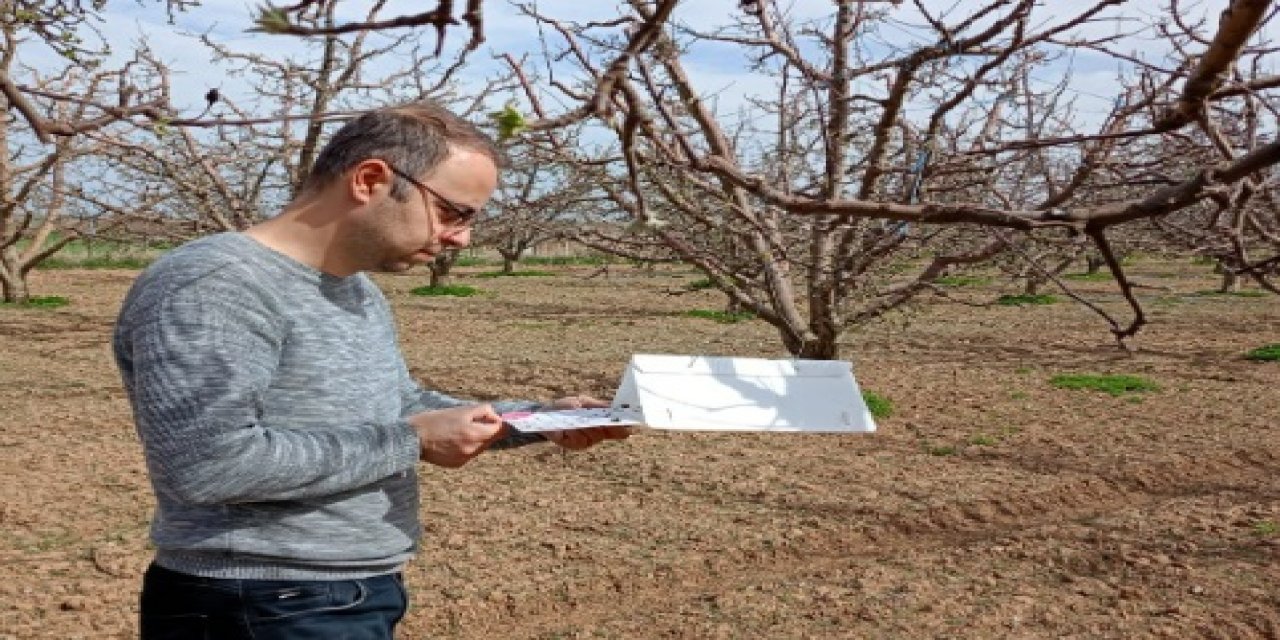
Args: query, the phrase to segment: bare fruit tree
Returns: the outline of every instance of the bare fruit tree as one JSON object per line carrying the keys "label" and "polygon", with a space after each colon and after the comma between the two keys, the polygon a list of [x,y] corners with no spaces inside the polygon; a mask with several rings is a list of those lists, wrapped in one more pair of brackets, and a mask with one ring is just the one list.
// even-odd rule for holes
{"label": "bare fruit tree", "polygon": [[[0,296],[6,302],[25,302],[31,297],[27,278],[31,270],[82,234],[81,216],[71,215],[83,204],[71,196],[86,158],[94,152],[94,143],[81,137],[60,136],[42,145],[43,131],[31,127],[31,122],[103,126],[111,120],[110,115],[95,114],[85,98],[75,102],[46,99],[46,95],[76,95],[88,98],[124,93],[123,71],[94,71],[96,65],[67,64],[56,73],[41,73],[19,65],[17,55],[23,32],[40,29],[39,20],[29,11],[6,6],[7,12],[0,13],[0,35],[5,45],[0,53],[0,83],[4,89],[0,102],[7,110],[0,122],[0,210]],[[75,58],[74,40],[59,50],[66,58]],[[29,94],[19,94],[16,81],[23,81]]]}
{"label": "bare fruit tree", "polygon": [[[1231,292],[1250,279],[1271,293],[1280,293],[1275,276],[1280,274],[1280,175],[1271,171],[1251,174],[1229,189],[1220,187],[1197,206],[1154,220],[1154,226],[1170,245],[1211,261],[1222,276],[1220,291]],[[1268,67],[1280,44],[1255,38],[1226,72],[1226,81],[1211,92],[1212,104],[1197,120],[1195,128],[1177,135],[1162,136],[1159,150],[1152,150],[1147,180],[1168,185],[1179,175],[1185,175],[1193,167],[1234,161],[1254,153],[1277,139],[1276,121],[1280,118],[1280,96],[1273,90],[1280,85],[1280,78]],[[1162,34],[1180,47],[1190,48],[1207,39],[1205,25],[1176,19],[1162,26]]]}
{"label": "bare fruit tree", "polygon": [[[306,3],[294,16],[292,23],[317,34],[300,42],[306,51],[283,58],[233,50],[206,35],[201,39],[213,52],[213,59],[238,77],[251,78],[259,98],[257,111],[307,115],[307,119],[254,132],[264,145],[276,149],[282,171],[287,175],[292,195],[296,195],[325,138],[326,124],[361,109],[399,100],[447,97],[454,73],[461,67],[461,57],[447,66],[431,59],[416,31],[402,31],[375,39],[369,30],[339,31],[338,0],[319,0]],[[387,2],[379,0],[371,4],[364,15],[364,23],[377,24]]]}
{"label": "bare fruit tree", "polygon": [[[1217,126],[1220,102],[1236,92],[1257,93],[1273,87],[1260,68],[1230,70],[1241,55],[1266,49],[1249,41],[1274,12],[1269,1],[1235,0],[1221,16],[1216,29],[1151,61],[1137,59],[1124,48],[1125,37],[1160,27],[1121,19],[1112,0],[1049,10],[1032,0],[990,3],[944,13],[925,6],[839,0],[828,15],[794,20],[779,2],[744,2],[727,25],[694,28],[671,18],[675,2],[633,0],[628,15],[605,23],[570,24],[525,5],[523,10],[556,37],[553,54],[577,64],[576,82],[560,77],[553,85],[557,98],[580,106],[557,114],[542,108],[545,87],[526,84],[530,131],[545,131],[588,119],[612,134],[631,208],[653,237],[702,270],[727,294],[776,327],[788,351],[799,357],[834,358],[844,329],[907,303],[955,266],[981,261],[1029,242],[1026,234],[1085,239],[1105,261],[1134,314],[1124,323],[1100,310],[1119,341],[1135,334],[1146,319],[1110,241],[1109,230],[1117,225],[1171,215],[1263,179],[1280,157],[1280,142],[1271,140],[1194,167],[1142,190],[1131,185],[1147,177],[1151,157],[1132,158],[1131,149]],[[1052,91],[1028,90],[1027,77],[1062,77],[1070,72],[1063,61],[1086,51],[1120,65],[1107,115],[1090,118],[1054,100]],[[769,88],[729,112],[716,108],[715,97],[686,63],[688,50],[707,42],[736,46],[753,72],[770,79]],[[908,21],[915,29],[911,38],[886,38],[886,29]],[[712,228],[726,244],[718,249],[703,242]],[[1183,8],[1175,2],[1168,10],[1184,21]],[[1018,122],[1010,114],[1019,109],[1032,111]]]}
{"label": "bare fruit tree", "polygon": [[[90,73],[100,71],[103,59],[111,53],[110,43],[98,29],[99,12],[107,5],[107,0],[9,0],[0,4],[0,25],[5,30],[4,55],[13,57],[20,47],[34,47],[50,50],[72,65]],[[0,92],[5,99],[5,110],[19,117],[37,141],[51,145],[56,137],[68,137],[104,128],[123,120],[166,120],[172,115],[170,106],[152,93],[124,84],[110,102],[93,104],[93,109],[82,111],[43,112],[34,100],[43,99],[82,104],[98,97],[58,91],[42,86],[23,83],[10,66],[0,71]],[[197,5],[198,0],[156,0],[155,4],[163,6],[171,16]]]}
{"label": "bare fruit tree", "polygon": [[[253,91],[237,100],[218,89],[219,81],[211,81],[204,110],[197,116],[144,125],[128,135],[100,136],[118,169],[110,174],[111,185],[97,185],[95,192],[117,194],[113,201],[99,196],[98,205],[126,219],[146,218],[149,226],[186,219],[185,236],[242,229],[271,214],[296,196],[331,128],[368,108],[397,101],[428,98],[452,100],[452,76],[460,67],[457,60],[448,65],[427,58],[415,33],[407,32],[391,38],[373,38],[369,32],[326,33],[308,40],[285,58],[232,49],[206,33],[191,44],[209,48],[213,67],[223,76],[247,79]],[[337,0],[312,3],[297,19],[300,24],[322,28],[337,24]],[[158,84],[170,93],[169,69],[157,61]],[[374,2],[365,17],[375,21],[386,2]],[[156,202],[145,212],[130,204],[146,198]]]}
{"label": "bare fruit tree", "polygon": [[586,174],[573,165],[556,161],[528,145],[516,145],[506,149],[508,168],[503,172],[500,185],[473,234],[473,244],[496,250],[503,260],[502,273],[513,274],[516,264],[526,252],[550,240],[560,238],[580,223],[593,218],[594,208],[600,206],[601,196],[591,188]]}
{"label": "bare fruit tree", "polygon": [[[164,87],[153,82],[162,72],[143,51],[118,68],[107,69],[104,62],[111,53],[108,39],[98,29],[98,14],[106,3],[63,0],[40,2],[19,1],[0,3],[0,29],[3,33],[3,46],[0,50],[0,97],[6,113],[0,128],[4,152],[0,174],[0,264],[0,274],[5,300],[24,300],[31,294],[26,279],[31,270],[78,238],[110,231],[123,220],[109,216],[91,186],[116,167],[104,150],[103,139],[111,139],[136,126],[161,128],[175,118]],[[24,56],[45,57],[52,51],[63,65],[41,64],[39,69],[23,64]],[[143,193],[128,203],[133,209],[149,209],[159,201]],[[194,5],[183,0],[158,2],[172,13]]]}
{"label": "bare fruit tree", "polygon": [[0,147],[4,154],[0,159],[0,197],[4,197],[0,209],[0,297],[5,302],[26,302],[30,297],[28,274],[38,264],[61,249],[79,235],[67,226],[65,189],[69,164],[77,153],[77,146],[71,138],[61,139],[51,147],[42,147],[39,154],[28,154],[13,150],[10,120],[0,121]]}

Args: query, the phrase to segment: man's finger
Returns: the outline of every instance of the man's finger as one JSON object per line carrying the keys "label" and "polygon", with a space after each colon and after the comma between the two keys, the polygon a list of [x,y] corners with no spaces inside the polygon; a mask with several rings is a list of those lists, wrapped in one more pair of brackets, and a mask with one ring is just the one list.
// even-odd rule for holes
{"label": "man's finger", "polygon": [[501,417],[496,413],[491,404],[480,404],[473,406],[470,414],[472,419],[476,421],[486,422],[501,421]]}
{"label": "man's finger", "polygon": [[633,432],[630,428],[624,427],[609,426],[600,428],[604,439],[620,440],[625,439],[631,436]]}

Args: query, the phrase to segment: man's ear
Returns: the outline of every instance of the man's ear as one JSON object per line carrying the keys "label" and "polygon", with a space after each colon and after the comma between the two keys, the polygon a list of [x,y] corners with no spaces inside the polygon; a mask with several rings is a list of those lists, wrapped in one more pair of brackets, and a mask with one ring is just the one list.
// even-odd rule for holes
{"label": "man's ear", "polygon": [[361,205],[367,204],[379,196],[389,193],[395,177],[388,166],[384,161],[376,159],[368,159],[362,161],[349,171],[347,183],[349,196],[356,202]]}

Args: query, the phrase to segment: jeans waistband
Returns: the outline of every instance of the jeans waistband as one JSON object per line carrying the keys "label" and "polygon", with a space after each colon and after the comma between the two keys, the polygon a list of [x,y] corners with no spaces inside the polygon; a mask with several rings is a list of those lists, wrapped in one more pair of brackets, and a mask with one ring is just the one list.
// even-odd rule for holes
{"label": "jeans waistband", "polygon": [[302,563],[218,553],[199,553],[182,551],[158,550],[155,557],[155,565],[180,573],[209,578],[267,580],[340,580],[359,579],[395,573],[403,570],[405,562],[362,564],[358,566],[345,566],[321,562],[313,563]]}

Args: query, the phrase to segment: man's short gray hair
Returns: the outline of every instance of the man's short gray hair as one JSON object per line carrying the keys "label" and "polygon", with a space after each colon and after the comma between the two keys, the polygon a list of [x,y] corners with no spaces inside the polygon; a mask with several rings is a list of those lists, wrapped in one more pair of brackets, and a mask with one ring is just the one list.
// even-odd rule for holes
{"label": "man's short gray hair", "polygon": [[[471,123],[431,101],[419,101],[368,112],[350,121],[337,131],[319,153],[301,188],[302,193],[323,188],[363,161],[371,159],[381,159],[414,176],[425,176],[447,157],[451,145],[485,154],[498,166],[502,166],[502,154],[490,136]],[[406,182],[398,178],[393,184],[391,195],[398,200],[405,200],[410,192]]]}

